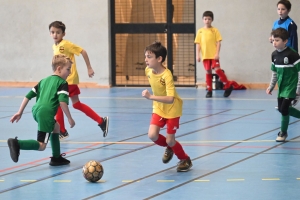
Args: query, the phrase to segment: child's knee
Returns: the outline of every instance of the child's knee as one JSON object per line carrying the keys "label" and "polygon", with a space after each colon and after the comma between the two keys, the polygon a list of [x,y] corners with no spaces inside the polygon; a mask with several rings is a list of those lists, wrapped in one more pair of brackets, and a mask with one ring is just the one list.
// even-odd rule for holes
{"label": "child's knee", "polygon": [[43,143],[39,142],[40,144],[39,151],[44,151],[46,149],[47,143]]}

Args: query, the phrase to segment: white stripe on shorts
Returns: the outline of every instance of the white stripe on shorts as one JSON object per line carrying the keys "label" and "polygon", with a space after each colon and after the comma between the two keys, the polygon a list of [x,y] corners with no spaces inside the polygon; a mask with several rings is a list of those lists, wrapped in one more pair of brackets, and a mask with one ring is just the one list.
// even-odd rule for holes
{"label": "white stripe on shorts", "polygon": [[44,143],[47,143],[49,138],[49,133],[46,133],[44,141]]}

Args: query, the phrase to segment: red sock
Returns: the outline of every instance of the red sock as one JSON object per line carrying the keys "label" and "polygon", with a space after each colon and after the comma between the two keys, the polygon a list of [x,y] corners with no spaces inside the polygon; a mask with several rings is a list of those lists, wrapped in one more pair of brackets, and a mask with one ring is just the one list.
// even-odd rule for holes
{"label": "red sock", "polygon": [[74,104],[73,105],[74,108],[79,110],[86,114],[87,116],[91,118],[99,124],[102,124],[103,121],[101,117],[97,114],[88,106],[84,104],[79,101]]}
{"label": "red sock", "polygon": [[206,74],[206,79],[207,89],[208,91],[212,91],[212,74]]}
{"label": "red sock", "polygon": [[154,143],[160,146],[163,146],[164,147],[168,146],[166,142],[166,140],[165,136],[164,136],[160,134],[159,135],[158,139],[154,142]]}
{"label": "red sock", "polygon": [[220,79],[224,84],[224,90],[227,86],[228,80],[226,76],[222,70],[220,69],[219,69],[215,71],[217,75],[218,75]]}
{"label": "red sock", "polygon": [[63,112],[60,106],[59,105],[55,118],[57,122],[60,126],[60,130],[62,133],[66,132],[65,126],[64,123],[64,117]]}
{"label": "red sock", "polygon": [[172,147],[172,149],[174,153],[178,158],[179,159],[181,160],[189,158],[188,157],[188,156],[184,151],[181,144],[177,141],[176,140],[176,144]]}

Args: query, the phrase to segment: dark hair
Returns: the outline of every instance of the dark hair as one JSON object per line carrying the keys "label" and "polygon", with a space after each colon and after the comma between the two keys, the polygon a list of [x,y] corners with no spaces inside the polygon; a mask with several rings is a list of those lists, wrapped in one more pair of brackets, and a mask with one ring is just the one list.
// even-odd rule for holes
{"label": "dark hair", "polygon": [[146,50],[147,51],[154,53],[157,59],[160,55],[162,58],[162,64],[165,60],[167,55],[167,51],[166,47],[165,47],[160,43],[162,42],[156,41],[155,42],[146,47],[144,51],[146,54]]}
{"label": "dark hair", "polygon": [[278,28],[276,29],[271,32],[271,36],[273,36],[275,38],[281,38],[283,41],[288,40],[289,36],[289,34],[287,30],[283,28]]}
{"label": "dark hair", "polygon": [[289,12],[291,10],[291,6],[292,6],[289,0],[281,0],[277,3],[277,7],[279,4],[283,4]]}
{"label": "dark hair", "polygon": [[49,30],[52,28],[50,27],[54,27],[62,30],[63,33],[65,33],[66,28],[65,24],[60,21],[56,21],[52,22],[49,26]]}
{"label": "dark hair", "polygon": [[211,17],[213,21],[214,19],[214,15],[212,11],[205,11],[203,14],[202,18],[205,17]]}

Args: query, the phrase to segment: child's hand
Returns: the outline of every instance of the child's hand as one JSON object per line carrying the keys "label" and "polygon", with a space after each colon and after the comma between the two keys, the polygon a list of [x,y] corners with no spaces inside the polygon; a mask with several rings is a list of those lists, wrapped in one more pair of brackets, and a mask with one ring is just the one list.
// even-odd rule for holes
{"label": "child's hand", "polygon": [[91,67],[89,70],[88,68],[88,75],[91,79],[94,75],[94,71]]}
{"label": "child's hand", "polygon": [[216,54],[214,59],[217,60],[221,59],[220,58],[218,54]]}
{"label": "child's hand", "polygon": [[142,96],[146,98],[147,99],[149,99],[151,95],[149,91],[147,89],[142,92]]}
{"label": "child's hand", "polygon": [[15,122],[14,121],[18,122],[21,118],[22,117],[22,113],[16,113],[15,116],[14,114],[10,120],[11,123]]}
{"label": "child's hand", "polygon": [[197,58],[197,62],[201,62],[201,60],[200,56],[198,57]]}
{"label": "child's hand", "polygon": [[269,88],[266,90],[266,92],[267,94],[272,95],[272,94]]}
{"label": "child's hand", "polygon": [[73,128],[75,125],[75,121],[71,118],[68,119],[70,126],[70,128]]}

